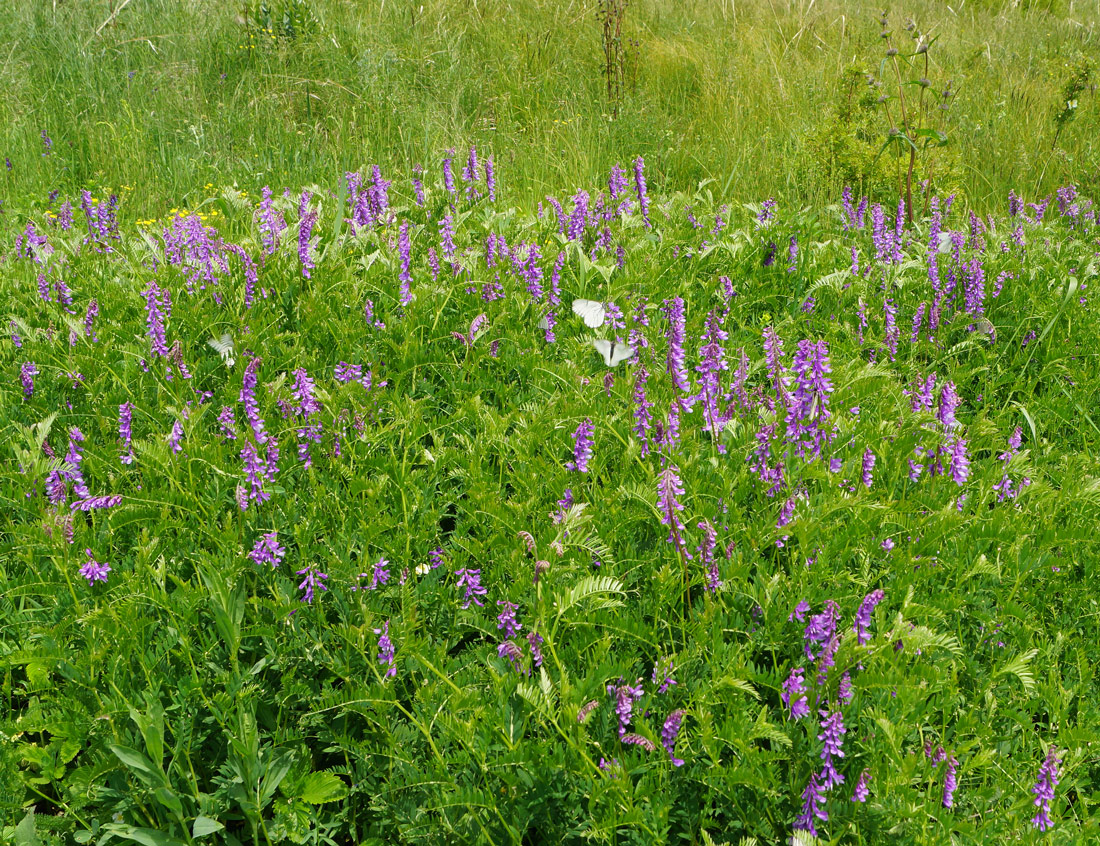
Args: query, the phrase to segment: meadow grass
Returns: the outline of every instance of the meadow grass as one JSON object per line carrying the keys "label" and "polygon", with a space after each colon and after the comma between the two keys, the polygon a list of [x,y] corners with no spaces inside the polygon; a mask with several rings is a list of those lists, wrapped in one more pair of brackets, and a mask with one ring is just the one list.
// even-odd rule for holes
{"label": "meadow grass", "polygon": [[936,40],[933,72],[957,88],[928,190],[915,185],[913,223],[897,202],[897,161],[875,158],[887,125],[857,84],[881,51],[877,8],[863,3],[639,3],[626,9],[626,91],[617,120],[608,119],[595,5],[576,3],[277,3],[271,20],[210,2],[133,2],[99,3],[20,4],[0,21],[5,143],[12,166],[0,172],[0,647],[0,841],[22,844],[757,843],[1094,843],[1100,833],[1097,563],[1100,481],[1097,158],[1090,53],[1100,12],[1094,2],[915,4],[907,10]]}
{"label": "meadow grass", "polygon": [[[492,149],[507,169],[515,197],[535,198],[576,180],[593,181],[616,161],[643,154],[654,178],[671,189],[692,191],[705,178],[745,201],[774,195],[796,205],[830,202],[844,184],[875,172],[870,163],[889,127],[882,114],[851,107],[861,96],[860,74],[875,70],[882,58],[878,5],[868,2],[639,1],[628,6],[624,22],[627,85],[618,120],[611,120],[601,70],[603,57],[596,3],[523,0],[395,2],[273,1],[272,33],[244,25],[243,6],[194,0],[139,0],[122,9],[107,27],[107,2],[16,3],[0,23],[0,43],[8,45],[0,63],[0,152],[14,163],[6,185],[9,195],[58,187],[142,185],[132,202],[139,214],[161,213],[207,183],[235,182],[245,190],[289,182],[331,184],[334,175],[373,162],[404,169],[436,159],[450,146]],[[1058,129],[1065,84],[1075,73],[1093,74],[1100,8],[1097,1],[914,3],[892,10],[891,26],[899,34],[907,16],[934,38],[932,83],[952,81],[959,94],[947,117],[950,143],[943,153],[944,193],[960,189],[979,210],[989,209],[1011,189],[1040,195],[1070,181],[1092,190],[1100,167],[1097,133],[1100,111],[1092,76],[1077,99],[1076,119]],[[39,133],[44,129],[55,139],[54,158],[43,160]],[[889,185],[870,178],[864,187],[882,201]],[[282,12],[298,9],[302,24],[282,28]]]}
{"label": "meadow grass", "polygon": [[[343,201],[307,190],[254,201],[229,187],[160,223],[118,224],[108,198],[53,199],[53,209],[5,233],[3,389],[2,649],[7,716],[0,727],[4,836],[19,842],[261,843],[526,842],[813,842],[811,834],[856,843],[1006,842],[1049,831],[1052,842],[1090,842],[1097,834],[1096,564],[1098,327],[1091,298],[1098,272],[1095,207],[1073,189],[985,220],[934,197],[931,217],[907,228],[904,214],[855,199],[808,212],[660,191],[622,170],[556,209],[489,198],[487,162],[457,161],[409,179],[376,171],[353,178]],[[629,361],[608,368],[592,339],[626,342]]]}

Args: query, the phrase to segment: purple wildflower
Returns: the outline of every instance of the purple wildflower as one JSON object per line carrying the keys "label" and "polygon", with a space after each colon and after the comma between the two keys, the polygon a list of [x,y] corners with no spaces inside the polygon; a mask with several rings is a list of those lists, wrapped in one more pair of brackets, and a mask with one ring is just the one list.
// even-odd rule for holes
{"label": "purple wildflower", "polygon": [[584,723],[590,715],[599,705],[599,701],[594,699],[584,704],[579,710],[577,716],[578,723]]}
{"label": "purple wildflower", "polygon": [[444,256],[449,257],[453,256],[456,250],[454,239],[453,217],[448,213],[440,219],[439,228],[441,242],[441,246]]}
{"label": "purple wildflower", "polygon": [[653,752],[656,748],[655,744],[647,738],[636,733],[628,733],[621,736],[622,743],[640,746],[648,752]]}
{"label": "purple wildflower", "polygon": [[786,419],[788,441],[795,445],[797,454],[804,457],[808,450],[811,461],[820,456],[822,446],[828,437],[825,426],[830,416],[829,398],[833,390],[833,385],[828,376],[831,371],[826,341],[815,342],[802,339],[794,356],[791,370],[795,378],[795,389],[790,396]]}
{"label": "purple wildflower", "polygon": [[662,727],[661,738],[662,744],[668,753],[673,766],[679,767],[685,764],[684,760],[675,757],[675,746],[685,713],[684,709],[676,709],[669,714]]}
{"label": "purple wildflower", "polygon": [[646,395],[646,386],[649,375],[644,365],[639,365],[636,371],[633,394],[634,408],[633,414],[635,422],[633,431],[640,438],[642,457],[648,455],[649,449],[649,433],[652,427],[652,418],[648,409],[653,408],[653,403],[649,402]]}
{"label": "purple wildflower", "polygon": [[87,307],[84,322],[84,334],[86,338],[90,338],[94,342],[98,341],[98,337],[94,333],[94,321],[99,312],[99,306],[96,299],[91,299]]}
{"label": "purple wildflower", "polygon": [[802,794],[803,804],[802,812],[795,820],[792,827],[796,831],[800,830],[809,832],[813,836],[817,838],[818,834],[815,824],[815,818],[824,821],[828,821],[828,814],[823,807],[825,799],[823,787],[818,783],[818,776],[814,772]]}
{"label": "purple wildflower", "polygon": [[487,595],[487,589],[482,586],[480,580],[480,569],[464,569],[456,570],[455,575],[458,576],[457,586],[465,589],[463,609],[468,609],[471,602],[482,608],[484,603],[477,597]]}
{"label": "purple wildflower", "polygon": [[370,590],[376,590],[379,586],[383,586],[390,580],[390,574],[388,569],[389,561],[383,557],[381,557],[374,563],[371,577],[372,581],[369,587]]}
{"label": "purple wildflower", "polygon": [[852,797],[850,801],[855,802],[865,803],[869,795],[869,788],[868,783],[870,778],[869,769],[865,768],[862,772],[854,788]]}
{"label": "purple wildflower", "polygon": [[521,649],[513,640],[504,640],[498,647],[497,653],[499,657],[508,659],[511,664],[514,671],[518,673],[523,672],[522,663],[523,654]]}
{"label": "purple wildflower", "polygon": [[697,551],[700,555],[700,563],[707,568],[707,579],[705,588],[708,592],[715,593],[720,589],[723,583],[720,578],[717,559],[714,554],[717,537],[717,530],[709,521],[704,519],[696,525],[704,531],[704,537],[702,543],[697,547]]}
{"label": "purple wildflower", "polygon": [[676,680],[672,678],[673,668],[673,661],[671,657],[666,657],[654,663],[651,680],[654,685],[658,685],[657,690],[657,694],[664,694],[668,688],[677,684]]}
{"label": "purple wildflower", "polygon": [[182,449],[180,441],[184,433],[180,420],[176,419],[174,422],[168,438],[168,445],[173,453],[179,453]]}
{"label": "purple wildflower", "polygon": [[496,196],[496,183],[494,163],[491,155],[484,161],[484,171],[487,190],[490,202],[495,202]]}
{"label": "purple wildflower", "polygon": [[859,645],[865,645],[870,639],[869,627],[874,609],[884,598],[884,590],[876,589],[865,596],[855,616],[853,627]]}
{"label": "purple wildflower", "polygon": [[815,645],[826,644],[833,639],[840,616],[839,604],[832,600],[826,600],[825,609],[821,614],[812,616],[804,631],[804,650],[806,657],[810,660],[815,660],[815,655],[813,649]]}
{"label": "purple wildflower", "polygon": [[401,305],[407,305],[412,302],[410,265],[411,245],[408,221],[403,221],[399,230],[398,245],[401,269],[399,275],[401,283],[400,300]]}
{"label": "purple wildflower", "polygon": [[956,774],[959,762],[952,753],[948,761],[945,773],[943,795],[942,802],[944,807],[951,808],[954,806],[954,793],[957,788]]}
{"label": "purple wildflower", "polygon": [[259,408],[255,395],[256,388],[258,384],[257,370],[260,360],[254,357],[249,362],[243,375],[242,386],[239,396],[239,401],[244,404],[247,418],[252,428],[256,442],[261,445],[268,441],[269,436],[264,429],[264,421],[260,415]]}
{"label": "purple wildflower", "polygon": [[789,676],[782,686],[781,700],[788,709],[792,720],[798,720],[810,714],[803,677],[804,669],[798,668],[792,670]]}
{"label": "purple wildflower", "polygon": [[107,575],[112,569],[108,564],[97,562],[94,557],[91,548],[85,550],[87,558],[86,562],[79,570],[80,575],[86,579],[90,588],[97,581],[101,581],[105,583],[107,580]]}
{"label": "purple wildflower", "polygon": [[151,280],[145,292],[147,315],[147,324],[152,356],[166,357],[169,352],[166,340],[164,320],[166,316],[165,311],[168,296],[167,291],[162,290],[155,281]]}
{"label": "purple wildflower", "polygon": [[273,208],[272,193],[268,186],[264,186],[262,190],[262,199],[255,215],[260,232],[265,255],[273,255],[277,249],[281,233],[287,228],[283,214]]}
{"label": "purple wildflower", "polygon": [[958,424],[955,414],[960,402],[954,383],[949,381],[944,383],[940,395],[937,413],[938,418],[945,431],[955,428]]}
{"label": "purple wildflower", "polygon": [[574,207],[568,224],[567,237],[571,240],[579,240],[583,237],[589,218],[589,197],[588,192],[581,190],[573,198]]}
{"label": "purple wildflower", "polygon": [[657,507],[661,514],[660,523],[671,527],[667,542],[671,543],[676,542],[683,531],[684,527],[678,515],[685,508],[677,498],[684,495],[684,489],[679,474],[678,466],[670,464],[658,475],[658,498]]}
{"label": "purple wildflower", "polygon": [[122,499],[121,495],[116,494],[114,495],[103,495],[81,499],[72,503],[70,507],[71,511],[81,511],[86,512],[106,508],[114,507],[121,503]]}
{"label": "purple wildflower", "polygon": [[528,633],[527,638],[532,657],[533,665],[537,668],[542,666],[543,662],[543,657],[541,649],[544,639],[536,632],[533,631]]}
{"label": "purple wildflower", "polygon": [[316,266],[310,254],[310,240],[313,228],[319,217],[318,212],[310,210],[309,205],[310,195],[308,191],[303,190],[299,204],[299,219],[298,250],[303,276],[307,279],[311,277],[311,272]]}
{"label": "purple wildflower", "polygon": [[640,155],[634,162],[634,166],[635,186],[639,202],[639,206],[646,228],[651,228],[649,216],[649,198],[647,194],[647,188],[644,173],[644,160]]}
{"label": "purple wildflower", "polygon": [[315,596],[315,589],[319,588],[324,591],[327,591],[327,586],[323,580],[327,579],[328,575],[318,570],[312,566],[296,571],[296,575],[304,575],[303,581],[299,584],[298,589],[304,592],[299,601],[312,604]]}
{"label": "purple wildflower", "polygon": [[258,566],[265,564],[270,565],[272,569],[276,569],[284,558],[286,550],[278,544],[276,530],[262,535],[256,541],[252,550],[248,553],[248,557]]}
{"label": "purple wildflower", "polygon": [[232,408],[224,405],[217,419],[219,426],[221,435],[225,438],[231,440],[236,439],[235,420],[234,412]]}
{"label": "purple wildflower", "polygon": [[873,481],[872,474],[873,469],[876,459],[874,452],[868,446],[863,455],[861,470],[861,481],[866,488],[870,489]]}
{"label": "purple wildflower", "polygon": [[1033,826],[1043,832],[1053,827],[1054,824],[1049,815],[1050,805],[1054,798],[1055,792],[1054,788],[1058,783],[1058,769],[1060,762],[1057,752],[1057,747],[1051,744],[1047,755],[1041,767],[1037,781],[1031,792],[1035,795],[1034,805],[1039,809],[1036,815],[1030,820]]}
{"label": "purple wildflower", "polygon": [[515,637],[523,627],[517,622],[516,615],[519,606],[513,603],[506,601],[498,601],[497,605],[502,607],[502,611],[498,617],[498,629],[504,631],[504,638],[510,638]]}
{"label": "purple wildflower", "polygon": [[852,682],[850,672],[846,671],[842,674],[841,680],[838,685],[838,689],[837,698],[840,703],[845,704],[850,703],[853,697],[852,686]]}
{"label": "purple wildflower", "polygon": [[565,464],[565,469],[587,474],[589,467],[589,462],[592,456],[594,425],[591,419],[586,418],[577,428],[573,434],[574,444],[574,456],[573,460]]}
{"label": "purple wildflower", "polygon": [[842,748],[843,736],[846,732],[841,711],[837,710],[831,714],[826,710],[820,710],[822,721],[821,725],[822,733],[816,737],[824,743],[820,757],[824,762],[822,773],[823,787],[826,791],[845,782],[845,777],[835,769],[834,758],[844,758],[844,753]]}
{"label": "purple wildflower", "polygon": [[667,369],[677,390],[684,394],[689,394],[691,390],[689,379],[686,369],[684,348],[685,334],[685,324],[684,301],[682,296],[663,301],[662,310],[668,322],[666,337],[668,343],[667,362]]}
{"label": "purple wildflower", "polygon": [[624,683],[617,685],[607,685],[607,694],[616,698],[615,710],[619,720],[619,737],[623,738],[631,722],[633,705],[644,693],[641,683],[642,679],[637,679],[634,686]]}
{"label": "purple wildflower", "polygon": [[23,391],[25,397],[29,398],[33,395],[34,389],[34,378],[39,372],[34,362],[26,362],[21,365],[20,373]]}
{"label": "purple wildflower", "polygon": [[795,620],[801,622],[805,622],[805,613],[812,609],[810,605],[806,600],[800,600],[788,618],[789,623]]}
{"label": "purple wildflower", "polygon": [[395,651],[389,635],[389,628],[390,622],[387,620],[383,625],[383,629],[373,629],[374,633],[379,635],[377,662],[385,667],[385,671],[383,674],[383,680],[396,676],[395,655]]}
{"label": "purple wildflower", "polygon": [[261,503],[270,499],[270,494],[262,488],[266,469],[254,445],[247,441],[241,451],[240,456],[244,464],[244,471],[250,488],[242,493],[242,489],[238,491],[238,504],[242,511],[247,509],[249,500]]}

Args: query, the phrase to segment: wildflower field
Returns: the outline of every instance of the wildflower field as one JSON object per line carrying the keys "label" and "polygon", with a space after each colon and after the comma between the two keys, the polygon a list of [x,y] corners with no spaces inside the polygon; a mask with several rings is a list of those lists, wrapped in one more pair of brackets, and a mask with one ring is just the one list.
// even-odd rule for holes
{"label": "wildflower field", "polygon": [[[934,175],[927,143],[887,189],[863,180],[803,204],[793,195],[748,196],[734,180],[664,181],[641,150],[623,150],[602,173],[540,183],[513,170],[505,138],[429,148],[407,167],[363,162],[333,171],[196,182],[178,196],[158,196],[183,177],[106,188],[49,129],[38,128],[8,165],[0,222],[0,843],[33,844],[796,844],[1095,843],[1100,837],[1100,535],[1100,317],[1100,224],[1096,174],[981,197]],[[244,30],[289,50],[284,22]],[[905,137],[945,144],[931,129],[904,126]]]}

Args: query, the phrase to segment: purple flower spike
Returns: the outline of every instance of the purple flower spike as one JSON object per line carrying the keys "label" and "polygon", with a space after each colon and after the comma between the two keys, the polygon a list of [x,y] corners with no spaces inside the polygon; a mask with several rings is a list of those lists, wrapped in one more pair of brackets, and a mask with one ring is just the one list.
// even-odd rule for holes
{"label": "purple flower spike", "polygon": [[667,542],[674,543],[677,537],[682,534],[684,527],[678,515],[685,508],[677,498],[684,495],[685,491],[679,476],[679,468],[675,465],[670,465],[659,474],[658,481],[658,500],[657,507],[661,514],[661,524],[670,526],[670,531]]}
{"label": "purple flower spike", "polygon": [[876,457],[872,449],[868,447],[865,451],[863,455],[861,471],[861,479],[863,484],[866,488],[871,489],[873,478],[872,472],[876,461]]}
{"label": "purple flower spike", "polygon": [[299,584],[298,589],[304,592],[299,601],[312,604],[315,596],[315,589],[319,588],[324,591],[327,591],[327,586],[323,580],[327,579],[328,575],[311,566],[295,572],[298,575],[304,575],[303,581]]}
{"label": "purple flower spike", "polygon": [[378,643],[378,663],[385,667],[385,671],[383,675],[384,680],[396,676],[395,655],[395,651],[389,635],[389,621],[387,620],[384,624],[382,629],[373,629],[374,633],[380,635]]}
{"label": "purple flower spike", "polygon": [[22,364],[20,373],[24,396],[29,398],[33,395],[34,389],[34,377],[39,372],[34,362],[26,362]]}
{"label": "purple flower spike", "polygon": [[116,494],[114,495],[106,495],[86,498],[73,502],[70,507],[72,511],[81,511],[85,512],[114,507],[121,503],[122,499],[121,495]]}
{"label": "purple flower spike", "polygon": [[831,714],[826,710],[820,710],[820,714],[822,718],[821,726],[822,732],[817,736],[824,744],[820,757],[824,762],[822,773],[823,787],[826,791],[845,782],[844,776],[835,769],[834,758],[844,758],[844,753],[842,748],[843,736],[846,732],[841,711],[837,710]]}
{"label": "purple flower spike", "polygon": [[278,544],[277,532],[273,531],[260,536],[248,556],[257,566],[268,564],[273,569],[277,569],[284,557],[286,550]]}
{"label": "purple flower spike", "polygon": [[884,590],[878,589],[871,592],[865,596],[855,616],[853,627],[859,645],[865,645],[870,639],[869,627],[874,609],[884,598]]}
{"label": "purple flower spike", "polygon": [[942,802],[944,807],[951,808],[954,806],[954,793],[957,788],[956,774],[959,762],[953,754],[949,758],[945,774],[943,796]]}
{"label": "purple flower spike", "polygon": [[592,455],[594,425],[591,419],[586,418],[577,428],[573,434],[574,442],[574,459],[565,465],[565,469],[588,474],[590,460]]}
{"label": "purple flower spike", "polygon": [[482,608],[484,604],[478,597],[487,595],[487,589],[482,586],[480,580],[480,569],[459,569],[455,574],[458,578],[457,586],[465,589],[463,609],[468,609],[472,602]]}
{"label": "purple flower spike", "polygon": [[644,173],[644,160],[640,155],[634,162],[635,186],[639,202],[639,206],[646,228],[651,228],[649,213],[649,198],[647,194],[647,188]]}
{"label": "purple flower spike", "polygon": [[782,686],[781,701],[789,709],[791,720],[798,720],[810,714],[803,677],[804,670],[800,667],[792,670],[791,674]]}
{"label": "purple flower spike", "polygon": [[661,738],[662,744],[668,753],[673,766],[679,767],[685,764],[684,760],[675,757],[675,746],[685,713],[684,709],[677,709],[670,713],[662,727]]}
{"label": "purple flower spike", "polygon": [[637,679],[634,686],[624,683],[617,685],[607,685],[607,695],[615,697],[616,704],[615,708],[619,721],[619,737],[623,738],[631,722],[633,705],[644,693],[641,683],[642,679]]}
{"label": "purple flower spike", "polygon": [[497,605],[502,607],[502,611],[498,617],[498,629],[503,630],[505,638],[512,638],[516,636],[522,628],[522,625],[517,622],[516,615],[519,606],[513,603],[506,601],[498,601]]}
{"label": "purple flower spike", "polygon": [[825,801],[824,788],[819,784],[817,773],[811,775],[810,780],[802,794],[804,803],[802,812],[795,820],[793,824],[793,830],[806,831],[815,837],[819,836],[815,826],[815,819],[824,821],[828,821],[828,813],[822,807]]}
{"label": "purple flower spike", "polygon": [[865,803],[869,795],[869,787],[868,783],[870,778],[869,769],[865,768],[862,772],[859,779],[854,787],[853,794],[850,801],[855,802]]}
{"label": "purple flower spike", "polygon": [[87,580],[90,588],[97,581],[101,581],[105,583],[107,580],[107,574],[111,571],[111,567],[107,564],[98,562],[95,560],[91,549],[86,549],[87,561],[80,569],[79,574]]}
{"label": "purple flower spike", "polygon": [[1055,793],[1054,789],[1058,782],[1060,760],[1057,754],[1057,747],[1051,744],[1047,755],[1041,767],[1037,781],[1031,792],[1035,795],[1034,805],[1038,807],[1038,811],[1031,821],[1033,826],[1043,832],[1053,827],[1054,824],[1049,815],[1050,804],[1053,800]]}

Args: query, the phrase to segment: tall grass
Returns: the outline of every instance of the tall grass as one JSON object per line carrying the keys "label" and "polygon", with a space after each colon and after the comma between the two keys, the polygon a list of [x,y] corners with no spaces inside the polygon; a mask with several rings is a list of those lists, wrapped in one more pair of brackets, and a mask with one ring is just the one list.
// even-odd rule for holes
{"label": "tall grass", "polygon": [[[302,4],[314,22],[290,38],[248,37],[241,6],[197,0],[141,0],[125,6],[109,24],[107,2],[19,2],[0,22],[1,155],[10,156],[14,168],[0,178],[8,196],[38,195],[55,187],[143,185],[133,209],[152,213],[207,182],[235,181],[245,188],[297,178],[332,185],[337,173],[373,160],[392,168],[436,159],[448,145],[471,143],[495,149],[514,191],[529,197],[604,173],[614,161],[644,154],[656,181],[672,189],[688,189],[711,177],[745,199],[776,195],[798,204],[836,197],[842,180],[821,143],[836,127],[852,68],[871,70],[880,59],[876,3],[867,2],[737,2],[641,0],[627,7],[622,39],[638,43],[618,119],[609,118],[597,3],[541,0],[435,0],[370,4],[314,0]],[[1063,84],[1099,44],[1100,2],[913,2],[892,11],[897,26],[908,15],[937,37],[936,75],[953,80],[960,94],[950,116],[958,186],[978,208],[990,208],[1011,189],[1039,194],[1072,179],[1089,188],[1098,180],[1100,105],[1091,87],[1080,96],[1076,119],[1055,138]],[[53,157],[41,156],[42,129],[56,140]]]}

